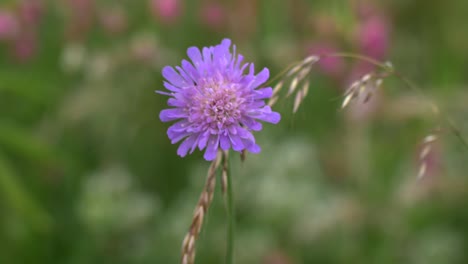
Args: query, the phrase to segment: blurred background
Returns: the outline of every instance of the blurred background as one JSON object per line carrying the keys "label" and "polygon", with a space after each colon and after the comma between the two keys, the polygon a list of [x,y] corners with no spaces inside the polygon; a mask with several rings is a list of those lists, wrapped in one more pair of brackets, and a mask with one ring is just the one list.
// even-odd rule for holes
{"label": "blurred background", "polygon": [[[162,88],[161,68],[166,65],[179,65],[189,46],[208,46],[217,44],[225,37],[231,38],[243,55],[259,69],[268,67],[273,77],[292,62],[309,55],[343,51],[363,54],[382,61],[391,61],[396,69],[416,82],[453,120],[463,137],[468,138],[468,31],[468,0],[445,1],[243,0],[148,0],[0,0],[0,263],[178,263],[182,240],[189,227],[193,211],[204,182],[208,165],[199,151],[181,160],[176,154],[177,146],[171,145],[166,135],[167,125],[159,121],[159,111],[166,107],[166,98],[153,92]],[[236,154],[232,162],[237,212],[236,263],[288,264],[307,263],[468,263],[468,151],[454,135],[436,120],[424,99],[397,80],[388,77],[367,103],[357,103],[341,111],[342,94],[351,82],[374,70],[374,66],[355,60],[329,57],[314,66],[309,93],[296,114],[292,114],[293,98],[281,98],[274,108],[284,116],[279,126],[267,125],[256,137],[263,150],[260,155],[249,155],[243,164]],[[218,190],[197,246],[197,263],[222,263],[225,244],[225,213],[221,194]],[[435,142],[423,144],[423,138],[434,133],[439,137]],[[423,166],[424,176],[416,177]]]}

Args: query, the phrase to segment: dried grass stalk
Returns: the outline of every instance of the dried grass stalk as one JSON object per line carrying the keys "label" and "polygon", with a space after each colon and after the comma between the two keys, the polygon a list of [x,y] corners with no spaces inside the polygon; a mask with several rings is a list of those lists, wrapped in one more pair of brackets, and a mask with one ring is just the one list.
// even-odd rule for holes
{"label": "dried grass stalk", "polygon": [[271,107],[278,101],[279,97],[280,96],[275,96],[277,95],[273,96],[268,102],[268,105]]}
{"label": "dried grass stalk", "polygon": [[[295,93],[296,93],[294,101],[293,112],[295,113],[303,100],[307,96],[309,88],[309,81],[305,79],[310,75],[313,64],[319,61],[320,57],[319,56],[311,55],[302,60],[298,62],[285,74],[283,79],[274,87],[272,96],[268,103],[269,106],[273,106],[277,102],[279,98],[279,93],[284,86],[284,84],[289,82],[289,85],[286,97],[288,97]],[[299,89],[297,88],[302,87]]]}
{"label": "dried grass stalk", "polygon": [[429,164],[428,165],[429,160],[429,156],[433,150],[434,146],[434,143],[438,140],[438,136],[434,134],[430,134],[424,138],[422,143],[421,150],[419,153],[419,168],[417,178],[420,179],[427,175],[427,171]]}
{"label": "dried grass stalk", "polygon": [[228,151],[223,151],[223,160],[222,173],[221,182],[222,192],[224,196],[226,193],[228,181],[227,182],[228,172],[228,164],[229,164],[228,160],[229,156],[228,157],[229,153]]}
{"label": "dried grass stalk", "polygon": [[206,214],[212,202],[215,189],[216,177],[216,172],[220,165],[222,157],[220,150],[217,156],[213,161],[210,166],[208,170],[207,177],[204,188],[199,198],[198,202],[196,206],[190,227],[189,231],[186,235],[183,241],[182,245],[181,264],[193,264],[195,259],[195,250],[196,242],[199,236],[203,223]]}
{"label": "dried grass stalk", "polygon": [[372,97],[377,89],[379,89],[382,85],[384,76],[374,73],[370,73],[365,75],[360,79],[352,83],[350,87],[346,91],[343,96],[344,98],[341,107],[342,109],[348,106],[353,100],[361,99],[363,103],[367,103]]}

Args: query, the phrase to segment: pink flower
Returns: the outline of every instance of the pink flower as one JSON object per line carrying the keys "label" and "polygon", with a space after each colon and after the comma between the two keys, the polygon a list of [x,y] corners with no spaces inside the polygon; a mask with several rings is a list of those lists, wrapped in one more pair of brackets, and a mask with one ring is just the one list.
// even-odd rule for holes
{"label": "pink flower", "polygon": [[18,22],[16,18],[13,14],[13,13],[8,10],[1,10],[0,8],[0,41],[5,40],[10,40],[14,38],[17,34],[19,30],[19,27]]}
{"label": "pink flower", "polygon": [[37,26],[43,13],[43,5],[42,0],[22,0],[19,6],[19,16],[21,20],[25,25],[30,26]]}
{"label": "pink flower", "polygon": [[95,16],[95,5],[94,0],[67,0],[67,9],[69,15],[67,23],[66,30],[67,37],[76,40],[85,38],[93,25],[94,20]]}
{"label": "pink flower", "polygon": [[124,32],[127,28],[127,16],[124,10],[120,8],[113,8],[101,13],[100,18],[100,23],[107,33],[112,34],[118,34]]}
{"label": "pink flower", "polygon": [[389,27],[387,22],[384,17],[375,15],[375,16],[370,17],[363,21],[358,30],[358,44],[361,51],[365,54],[376,59],[381,60],[385,58],[388,50],[389,42]]}
{"label": "pink flower", "polygon": [[225,24],[226,18],[226,13],[224,7],[220,4],[216,2],[210,2],[212,3],[207,3],[202,6],[200,12],[200,19],[203,24],[210,28],[214,30],[220,30],[223,26]]}
{"label": "pink flower", "polygon": [[15,58],[20,62],[26,62],[33,58],[37,51],[37,38],[34,34],[28,33],[22,33],[22,34],[18,36],[15,40],[13,44],[12,51]]}
{"label": "pink flower", "polygon": [[154,16],[162,22],[165,23],[170,24],[175,23],[180,16],[182,12],[182,3],[178,0],[150,0],[150,8],[153,15]]}

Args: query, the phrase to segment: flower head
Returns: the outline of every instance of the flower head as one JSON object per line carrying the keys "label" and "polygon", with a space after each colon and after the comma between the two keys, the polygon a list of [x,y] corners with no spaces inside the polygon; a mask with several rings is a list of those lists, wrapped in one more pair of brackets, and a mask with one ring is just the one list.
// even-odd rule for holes
{"label": "flower head", "polygon": [[[192,153],[197,147],[201,150],[206,149],[204,156],[205,160],[213,160],[219,148],[226,150],[231,148],[236,151],[248,150],[253,153],[260,153],[260,147],[256,144],[255,139],[251,131],[258,131],[262,129],[262,124],[258,121],[263,121],[275,124],[280,121],[280,115],[265,104],[264,100],[272,96],[272,87],[260,88],[269,78],[269,70],[265,68],[255,76],[253,63],[243,63],[243,55],[236,54],[235,45],[230,52],[231,41],[225,38],[219,45],[212,47],[206,47],[201,50],[195,47],[191,47],[186,51],[191,61],[183,60],[181,67],[164,67],[162,74],[165,79],[164,86],[171,92],[157,92],[169,96],[168,105],[175,108],[161,110],[160,119],[164,122],[179,120],[168,129],[167,133],[173,144],[183,140],[177,151],[178,155],[184,157],[188,152]],[[244,73],[248,67],[248,74]]]}

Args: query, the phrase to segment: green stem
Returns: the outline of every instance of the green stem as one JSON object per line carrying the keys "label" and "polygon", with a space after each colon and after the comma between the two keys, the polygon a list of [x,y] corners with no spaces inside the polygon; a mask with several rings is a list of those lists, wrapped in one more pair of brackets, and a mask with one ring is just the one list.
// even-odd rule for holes
{"label": "green stem", "polygon": [[234,199],[232,181],[232,177],[230,171],[230,157],[226,152],[225,158],[224,156],[227,167],[227,185],[226,196],[227,216],[228,220],[227,233],[227,240],[226,259],[225,264],[232,264],[234,256],[234,242],[235,220],[234,203]]}

